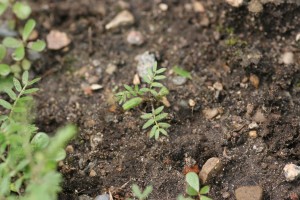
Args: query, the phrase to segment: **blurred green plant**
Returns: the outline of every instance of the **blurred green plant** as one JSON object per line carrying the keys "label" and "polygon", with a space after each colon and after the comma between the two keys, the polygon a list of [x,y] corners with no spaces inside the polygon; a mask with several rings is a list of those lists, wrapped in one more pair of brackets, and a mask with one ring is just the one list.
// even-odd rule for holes
{"label": "blurred green plant", "polygon": [[173,71],[178,75],[182,77],[189,78],[187,79],[192,79],[191,73],[176,65],[176,66],[173,67]]}
{"label": "blurred green plant", "polygon": [[138,106],[144,102],[149,102],[151,105],[151,112],[142,114],[141,118],[148,121],[143,125],[142,129],[146,129],[152,126],[150,133],[150,138],[155,137],[156,141],[159,137],[160,133],[166,136],[168,136],[167,130],[171,125],[165,122],[161,122],[169,115],[167,113],[161,112],[164,110],[164,106],[161,106],[155,109],[155,103],[159,102],[169,94],[169,91],[162,83],[158,82],[166,78],[166,76],[162,75],[166,70],[166,68],[157,69],[157,63],[155,63],[153,67],[148,69],[147,74],[143,77],[143,81],[147,84],[141,88],[137,85],[131,87],[131,86],[125,84],[124,86],[125,90],[120,92],[116,94],[117,101],[121,104],[124,110],[128,110],[134,108]]}
{"label": "blurred green plant", "polygon": [[191,197],[198,197],[199,200],[212,200],[212,199],[206,196],[209,192],[210,188],[209,186],[203,186],[201,189],[200,185],[199,176],[194,172],[190,172],[186,174],[185,178],[187,186],[186,187],[186,192],[189,197],[185,197],[182,195],[178,196],[177,200],[190,200],[194,199]]}
{"label": "blurred green plant", "polygon": [[[4,37],[0,46],[0,79],[7,78],[10,74],[14,74],[15,77],[19,77],[22,72],[30,69],[32,62],[28,57],[29,52],[33,53],[37,53],[42,51],[46,48],[46,43],[41,40],[31,41],[30,37],[34,30],[36,23],[34,19],[30,19],[25,22],[24,27],[16,26],[22,24],[17,22],[27,19],[31,13],[31,8],[26,2],[5,0],[0,0],[0,15],[3,15],[6,11],[10,10],[16,17],[12,16],[7,20],[10,25],[9,28],[13,29],[11,30],[17,29],[20,35],[14,36],[10,36]],[[8,58],[11,57],[11,60]]]}
{"label": "blurred green plant", "polygon": [[77,129],[70,125],[58,131],[56,135],[51,138],[45,133],[41,132],[37,132],[37,127],[31,122],[34,118],[32,112],[33,99],[31,95],[39,90],[31,86],[41,79],[37,78],[32,80],[28,80],[28,71],[24,71],[21,81],[13,77],[14,88],[7,88],[4,90],[11,101],[0,98],[0,105],[7,110],[6,114],[0,115],[0,199],[13,200],[11,199],[30,200],[40,199],[49,200],[53,200],[57,199],[57,194],[60,190],[61,175],[56,170],[57,162],[64,159],[66,155],[64,148],[65,144],[75,135]]}
{"label": "blurred green plant", "polygon": [[[138,200],[143,200],[147,199],[150,194],[153,190],[153,187],[151,185],[146,187],[144,191],[140,189],[138,185],[134,184],[132,186],[132,192],[135,198],[136,196]],[[126,200],[133,200],[129,198],[129,199]]]}

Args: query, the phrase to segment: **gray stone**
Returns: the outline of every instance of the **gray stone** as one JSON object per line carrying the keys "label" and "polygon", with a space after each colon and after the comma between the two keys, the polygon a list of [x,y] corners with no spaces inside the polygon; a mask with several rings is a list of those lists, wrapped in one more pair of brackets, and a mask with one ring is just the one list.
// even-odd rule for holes
{"label": "gray stone", "polygon": [[132,45],[135,45],[139,46],[143,44],[144,42],[144,37],[141,32],[132,30],[132,31],[129,32],[127,36],[127,42]]}
{"label": "gray stone", "polygon": [[96,196],[94,200],[110,200],[110,196],[107,194],[104,194]]}
{"label": "gray stone", "polygon": [[80,200],[94,200],[92,198],[86,195],[82,195],[77,198]]}
{"label": "gray stone", "polygon": [[242,186],[235,190],[235,195],[237,200],[262,200],[263,194],[263,189],[259,186]]}
{"label": "gray stone", "polygon": [[172,78],[172,82],[176,85],[179,85],[177,86],[185,84],[187,80],[187,78],[180,76],[176,76]]}
{"label": "gray stone", "polygon": [[141,77],[144,77],[149,72],[147,72],[149,68],[151,69],[156,62],[155,57],[155,56],[147,51],[142,54],[138,55],[135,59],[138,61],[137,68],[138,75]]}
{"label": "gray stone", "polygon": [[283,169],[285,177],[287,181],[291,181],[295,180],[300,177],[300,166],[298,166],[294,164],[289,164],[285,165],[284,169]]}

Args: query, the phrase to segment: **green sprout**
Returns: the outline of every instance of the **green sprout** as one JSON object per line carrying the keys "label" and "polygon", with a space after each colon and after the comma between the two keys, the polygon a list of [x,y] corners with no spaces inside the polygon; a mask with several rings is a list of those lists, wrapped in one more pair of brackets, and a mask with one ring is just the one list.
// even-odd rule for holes
{"label": "green sprout", "polygon": [[[137,197],[138,199],[139,200],[143,200],[147,199],[150,194],[153,190],[153,187],[151,185],[146,187],[144,191],[141,190],[138,185],[134,184],[132,186],[132,190],[134,197]],[[133,200],[131,199],[126,199],[129,200]]]}
{"label": "green sprout", "polygon": [[176,66],[173,67],[173,71],[178,75],[182,77],[189,78],[187,79],[192,79],[191,73],[176,65]]}
{"label": "green sprout", "polygon": [[155,137],[156,141],[159,137],[160,133],[166,136],[168,136],[167,130],[171,125],[165,122],[161,122],[169,115],[166,113],[162,112],[164,109],[164,105],[157,108],[154,107],[154,103],[162,100],[169,92],[169,91],[163,84],[159,82],[167,77],[162,75],[166,70],[166,68],[157,69],[157,63],[155,63],[153,67],[148,69],[147,74],[143,78],[143,80],[147,85],[141,88],[137,85],[134,86],[124,85],[125,90],[120,92],[116,94],[116,97],[119,103],[119,104],[123,104],[122,106],[124,110],[128,110],[134,108],[138,106],[144,102],[149,102],[151,105],[151,112],[142,114],[141,118],[148,121],[143,125],[142,129],[146,129],[152,126],[150,133],[150,138]]}

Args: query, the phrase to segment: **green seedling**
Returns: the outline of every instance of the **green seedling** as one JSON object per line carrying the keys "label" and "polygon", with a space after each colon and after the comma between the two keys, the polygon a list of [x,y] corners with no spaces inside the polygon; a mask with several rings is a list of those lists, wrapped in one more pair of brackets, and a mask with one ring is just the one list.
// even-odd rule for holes
{"label": "green seedling", "polygon": [[125,90],[120,92],[115,95],[118,101],[122,106],[124,110],[128,110],[134,108],[135,108],[144,102],[151,103],[151,112],[147,113],[143,113],[141,116],[142,119],[147,120],[145,124],[143,125],[142,129],[146,129],[152,127],[150,133],[150,138],[155,137],[156,141],[159,137],[160,133],[166,136],[168,136],[167,130],[170,126],[170,124],[163,122],[169,114],[163,112],[165,106],[161,106],[157,108],[154,107],[155,103],[159,102],[170,92],[163,84],[159,82],[167,77],[162,75],[166,70],[166,68],[157,69],[157,63],[155,63],[153,67],[149,69],[147,75],[143,77],[143,81],[147,84],[141,88],[137,85],[134,86],[124,85]]}
{"label": "green seedling", "polygon": [[192,79],[191,73],[178,66],[174,66],[173,69],[174,72],[178,75],[182,77],[189,78],[187,79]]}
{"label": "green seedling", "polygon": [[185,178],[187,186],[186,188],[186,192],[189,197],[183,197],[181,194],[178,198],[178,200],[189,200],[194,199],[191,197],[198,197],[199,200],[212,200],[212,199],[206,196],[209,192],[210,188],[209,186],[203,186],[201,189],[200,185],[199,176],[194,172],[190,172],[186,174]]}
{"label": "green seedling", "polygon": [[[153,190],[153,187],[151,185],[146,187],[144,191],[141,190],[138,185],[134,184],[132,186],[132,190],[134,197],[135,197],[139,200],[143,200],[147,199],[150,194]],[[131,199],[126,199],[129,200],[133,200]]]}
{"label": "green seedling", "polygon": [[29,75],[27,70],[22,75],[21,81],[13,77],[13,88],[8,87],[3,90],[11,100],[0,99],[0,106],[7,110],[6,114],[0,115],[0,199],[16,199],[25,200],[38,199],[53,200],[57,199],[57,194],[61,189],[59,185],[61,181],[61,176],[56,170],[57,162],[65,158],[66,154],[64,150],[65,145],[75,134],[75,128],[72,126],[67,126],[59,131],[54,137],[50,138],[46,133],[40,132],[37,133],[37,128],[32,122],[33,120],[31,107],[33,99],[31,95],[37,92],[39,88],[31,87],[41,79],[37,78],[29,81]]}

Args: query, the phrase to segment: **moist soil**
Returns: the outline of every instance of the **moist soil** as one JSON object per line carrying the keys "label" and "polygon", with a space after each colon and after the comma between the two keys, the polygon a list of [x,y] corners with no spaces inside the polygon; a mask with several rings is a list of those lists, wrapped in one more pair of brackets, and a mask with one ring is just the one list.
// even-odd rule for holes
{"label": "moist soil", "polygon": [[[67,33],[72,41],[69,46],[59,51],[48,50],[33,70],[36,76],[42,76],[42,81],[38,84],[42,91],[36,96],[37,104],[37,123],[41,131],[54,133],[59,127],[69,123],[75,124],[78,128],[78,136],[69,143],[67,159],[59,163],[59,170],[63,175],[64,179],[59,199],[78,199],[82,195],[93,197],[109,191],[115,199],[124,199],[132,196],[130,185],[135,183],[142,187],[153,185],[154,189],[149,199],[174,199],[185,191],[184,175],[183,171],[187,160],[195,160],[200,169],[209,158],[217,157],[222,160],[224,167],[220,173],[209,181],[211,188],[208,196],[216,200],[226,199],[235,199],[234,192],[239,186],[256,185],[262,186],[264,193],[264,199],[271,200],[289,199],[292,192],[300,194],[300,181],[286,182],[283,172],[284,165],[289,163],[300,164],[300,58],[300,46],[295,39],[300,30],[300,7],[293,4],[265,4],[263,12],[254,14],[248,11],[247,7],[234,8],[221,1],[200,1],[206,10],[202,12],[194,12],[192,1],[184,0],[149,1],[137,0],[126,1],[108,0],[80,0],[74,1],[42,0],[32,2],[35,17],[39,22],[40,37],[44,38],[52,30],[58,30]],[[125,112],[115,102],[113,96],[125,84],[132,84],[133,77],[137,73],[135,57],[147,51],[153,53],[160,67],[167,67],[167,79],[162,82],[171,90],[167,98],[171,106],[165,110],[169,113],[168,122],[172,125],[169,131],[169,137],[162,137],[157,141],[149,139],[147,131],[142,130],[143,120],[138,116],[147,109],[147,105]],[[128,26],[123,26],[113,30],[105,30],[105,25],[109,22],[121,11],[127,9],[135,16],[135,24]],[[174,74],[171,70],[175,64],[191,72],[192,79],[179,86],[173,83]],[[127,42],[126,37],[131,30],[137,30],[143,34],[145,43],[139,46],[133,46]],[[286,52],[293,52],[295,61],[288,65],[281,63],[280,56]],[[258,125],[256,138],[249,137],[249,125],[255,121]],[[218,115],[209,119],[202,113],[206,109],[218,109]],[[115,71],[110,74],[105,71],[109,65],[116,65]],[[92,84],[98,84],[103,88],[93,91],[88,87]],[[163,2],[169,6],[165,11],[158,6]],[[217,82],[224,86],[218,90],[213,86]],[[193,107],[188,106],[190,98],[197,104]]]}

